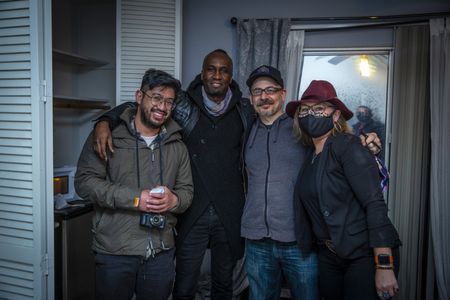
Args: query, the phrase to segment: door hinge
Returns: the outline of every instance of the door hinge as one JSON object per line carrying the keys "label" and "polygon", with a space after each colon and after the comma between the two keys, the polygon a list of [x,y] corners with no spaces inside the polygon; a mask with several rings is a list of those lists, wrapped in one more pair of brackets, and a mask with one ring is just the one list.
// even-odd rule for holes
{"label": "door hinge", "polygon": [[49,264],[48,253],[45,253],[41,258],[41,271],[42,275],[47,276],[48,276],[49,272]]}
{"label": "door hinge", "polygon": [[46,80],[42,80],[40,86],[40,99],[43,103],[47,103],[48,98],[51,96],[48,90],[48,86]]}

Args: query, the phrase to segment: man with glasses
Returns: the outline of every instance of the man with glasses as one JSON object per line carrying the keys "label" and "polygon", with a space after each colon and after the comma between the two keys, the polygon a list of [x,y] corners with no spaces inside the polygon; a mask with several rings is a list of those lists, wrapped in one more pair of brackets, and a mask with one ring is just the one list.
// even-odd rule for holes
{"label": "man with glasses", "polygon": [[289,286],[292,299],[311,300],[319,300],[318,289],[318,269],[316,252],[303,248],[297,244],[297,235],[301,233],[301,228],[295,228],[295,214],[293,197],[295,183],[305,155],[305,147],[296,141],[292,134],[293,122],[283,111],[284,101],[287,93],[284,87],[284,82],[279,71],[271,66],[263,65],[252,72],[246,82],[250,90],[252,104],[259,117],[253,125],[245,150],[245,161],[248,180],[248,188],[246,201],[242,218],[241,233],[246,240],[246,256],[245,265],[250,287],[250,299],[256,300],[263,299],[279,299],[283,275]]}
{"label": "man with glasses", "polygon": [[174,254],[175,243],[174,236],[174,227],[177,221],[177,215],[183,213],[191,203],[193,195],[193,186],[189,156],[185,145],[181,140],[181,128],[170,118],[181,85],[178,80],[163,71],[148,69],[143,77],[140,89],[135,92],[136,107],[128,108],[122,112],[112,135],[115,152],[108,160],[101,160],[93,150],[93,133],[88,137],[79,159],[75,182],[77,192],[82,198],[91,200],[94,205],[95,213],[92,230],[94,234],[92,247],[95,254],[96,268],[96,299],[127,300],[136,295],[136,299],[155,299],[166,300],[170,295],[175,277]]}

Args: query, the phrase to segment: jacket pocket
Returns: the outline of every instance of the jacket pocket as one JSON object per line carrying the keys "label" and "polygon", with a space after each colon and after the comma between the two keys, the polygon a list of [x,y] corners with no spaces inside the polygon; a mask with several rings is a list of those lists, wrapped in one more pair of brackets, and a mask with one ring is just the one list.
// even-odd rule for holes
{"label": "jacket pocket", "polygon": [[107,244],[107,240],[108,230],[111,224],[111,218],[112,218],[111,214],[104,211],[98,213],[98,218],[96,218],[95,225],[95,238],[99,244],[103,245]]}
{"label": "jacket pocket", "polygon": [[348,234],[353,235],[355,235],[362,232],[367,230],[367,226],[365,218],[360,220],[356,221],[351,224],[347,225],[346,231],[347,229]]}
{"label": "jacket pocket", "polygon": [[101,222],[102,224],[102,218],[103,220],[104,213],[99,211],[95,211],[95,216],[93,224],[93,230],[95,234],[99,229],[100,227]]}

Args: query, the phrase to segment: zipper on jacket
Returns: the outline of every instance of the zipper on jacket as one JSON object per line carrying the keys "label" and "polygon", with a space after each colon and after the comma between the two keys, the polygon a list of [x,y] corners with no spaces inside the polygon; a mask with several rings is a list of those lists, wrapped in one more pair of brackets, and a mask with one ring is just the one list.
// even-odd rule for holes
{"label": "zipper on jacket", "polygon": [[153,142],[149,147],[151,151],[151,161],[154,162],[155,160],[155,154],[154,149],[155,151],[155,146]]}
{"label": "zipper on jacket", "polygon": [[265,200],[264,217],[266,228],[266,236],[269,236],[268,214],[268,179],[271,165],[270,160],[269,144],[270,138],[270,128],[267,128],[267,141],[266,145],[267,153],[267,158],[268,164],[266,173],[265,186]]}

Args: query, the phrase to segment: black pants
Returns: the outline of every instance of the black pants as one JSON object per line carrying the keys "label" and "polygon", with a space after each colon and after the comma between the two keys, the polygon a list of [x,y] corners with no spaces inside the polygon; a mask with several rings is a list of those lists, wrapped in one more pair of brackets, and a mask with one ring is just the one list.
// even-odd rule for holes
{"label": "black pants", "polygon": [[224,227],[220,221],[212,205],[210,205],[195,223],[181,245],[178,246],[176,253],[176,276],[173,294],[173,299],[193,299],[196,293],[198,280],[201,266],[205,252],[209,243],[211,252],[211,277],[212,281],[211,294],[211,299],[231,299],[233,290],[232,279],[233,268],[236,262],[233,258]]}
{"label": "black pants", "polygon": [[[319,247],[319,288],[324,300],[379,300],[376,290],[375,281],[375,274],[376,270],[373,255],[351,260],[340,258],[323,245]],[[394,271],[397,277],[398,273],[399,263],[398,248],[392,250],[394,258]]]}
{"label": "black pants", "polygon": [[145,260],[140,256],[113,255],[95,254],[96,270],[96,300],[130,300],[135,293],[137,300],[152,299],[166,300],[169,296],[172,289],[175,275],[174,256],[174,249],[159,253],[155,256]]}

